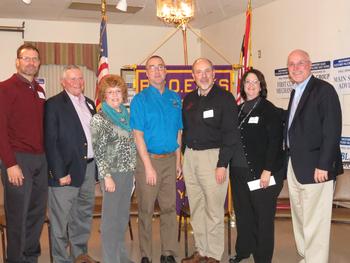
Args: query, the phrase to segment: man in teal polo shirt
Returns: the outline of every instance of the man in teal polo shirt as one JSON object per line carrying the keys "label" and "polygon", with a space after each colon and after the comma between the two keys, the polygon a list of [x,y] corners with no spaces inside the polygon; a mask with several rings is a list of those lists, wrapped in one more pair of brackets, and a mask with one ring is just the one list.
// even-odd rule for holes
{"label": "man in teal polo shirt", "polygon": [[130,125],[134,132],[138,154],[135,174],[136,182],[136,192],[138,201],[139,231],[139,241],[141,257],[141,263],[148,263],[152,261],[152,218],[154,210],[154,204],[157,199],[161,210],[160,216],[161,254],[160,263],[174,263],[178,248],[178,244],[176,238],[176,175],[181,173],[180,152],[180,147],[182,125],[181,104],[181,100],[177,94],[166,87],[166,70],[164,60],[158,56],[151,56],[146,63],[146,73],[150,83],[149,87],[144,90],[135,96],[131,103],[131,114]]}

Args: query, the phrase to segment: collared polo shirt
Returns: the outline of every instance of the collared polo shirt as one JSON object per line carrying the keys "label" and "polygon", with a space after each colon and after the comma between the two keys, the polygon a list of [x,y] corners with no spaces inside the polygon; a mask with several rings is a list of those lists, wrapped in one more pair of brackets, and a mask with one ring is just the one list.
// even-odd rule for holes
{"label": "collared polo shirt", "polygon": [[166,87],[163,93],[161,94],[158,89],[152,86],[150,86],[135,96],[131,103],[130,110],[130,125],[133,130],[138,130],[143,132],[145,142],[148,152],[155,154],[164,154],[174,152],[179,146],[177,142],[177,132],[183,128],[181,109],[181,99],[177,94]]}
{"label": "collared polo shirt", "polygon": [[0,83],[0,158],[4,166],[8,168],[17,164],[15,153],[19,152],[21,153],[40,154],[44,154],[43,133],[43,123],[45,96],[45,92],[41,86],[35,81],[30,82],[19,74],[14,74],[12,77]]}

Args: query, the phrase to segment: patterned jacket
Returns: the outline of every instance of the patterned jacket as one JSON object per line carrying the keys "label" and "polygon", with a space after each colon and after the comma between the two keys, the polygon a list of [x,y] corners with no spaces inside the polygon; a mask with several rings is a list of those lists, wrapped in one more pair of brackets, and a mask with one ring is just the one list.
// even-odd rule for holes
{"label": "patterned jacket", "polygon": [[100,180],[107,176],[111,176],[112,173],[123,173],[133,171],[135,170],[136,162],[136,148],[132,132],[129,132],[115,125],[107,116],[103,111],[100,111],[94,115],[91,121],[91,129],[93,150],[98,169]]}

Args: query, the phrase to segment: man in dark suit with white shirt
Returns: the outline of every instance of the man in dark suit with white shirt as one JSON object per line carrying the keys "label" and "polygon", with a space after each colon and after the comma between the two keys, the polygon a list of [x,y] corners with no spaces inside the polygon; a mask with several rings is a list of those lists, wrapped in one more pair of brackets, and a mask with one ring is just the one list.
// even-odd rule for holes
{"label": "man in dark suit with white shirt", "polygon": [[304,258],[300,262],[314,263],[328,263],[333,193],[334,181],[337,175],[343,172],[339,142],[340,143],[342,123],[340,102],[334,87],[330,84],[313,76],[311,70],[312,65],[308,53],[302,50],[294,50],[289,54],[287,64],[290,78],[295,84],[291,96],[288,108],[288,113],[286,129],[286,144],[289,155],[287,176],[289,189],[294,234],[298,253]]}
{"label": "man in dark suit with white shirt", "polygon": [[[61,84],[65,90],[47,101],[45,107],[45,146],[49,169],[49,215],[51,223],[51,234],[53,258],[56,263],[70,263],[82,257],[87,258],[87,245],[90,234],[94,204],[95,175],[96,169],[91,141],[90,126],[90,121],[96,110],[94,102],[83,95],[84,81],[81,69],[73,64],[64,68]],[[66,251],[70,247],[70,256]],[[95,262],[89,258],[90,262]]]}

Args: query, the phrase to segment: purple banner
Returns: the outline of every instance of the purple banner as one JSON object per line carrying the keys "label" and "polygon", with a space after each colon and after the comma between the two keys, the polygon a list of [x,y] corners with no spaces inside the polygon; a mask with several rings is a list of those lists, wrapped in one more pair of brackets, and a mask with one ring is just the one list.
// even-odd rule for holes
{"label": "purple banner", "polygon": [[[167,66],[167,86],[172,90],[178,93],[182,99],[187,93],[188,93],[196,89],[196,86],[192,76],[192,66],[181,66],[177,65],[175,66]],[[228,91],[233,92],[233,86],[234,78],[232,66],[228,65],[214,65],[215,71],[215,82],[220,86]],[[138,66],[136,70],[135,82],[136,84],[136,93],[140,92],[150,84],[147,78],[146,73],[145,66]]]}

